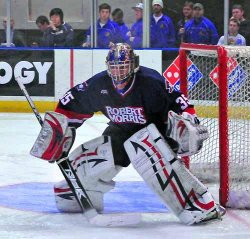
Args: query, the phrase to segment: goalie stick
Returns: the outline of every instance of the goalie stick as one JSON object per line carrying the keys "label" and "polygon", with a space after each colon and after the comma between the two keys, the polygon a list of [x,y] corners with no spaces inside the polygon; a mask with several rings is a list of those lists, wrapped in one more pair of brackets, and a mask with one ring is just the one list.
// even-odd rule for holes
{"label": "goalie stick", "polygon": [[[73,193],[83,212],[90,224],[101,226],[126,226],[138,224],[141,220],[141,214],[128,214],[124,215],[114,214],[99,214],[94,207],[87,193],[75,172],[72,167],[67,157],[55,161],[58,165],[64,177]],[[32,110],[35,115],[41,126],[43,125],[43,120],[34,103],[26,89],[23,83],[17,78],[21,78],[16,76],[16,80],[23,94],[27,100]]]}

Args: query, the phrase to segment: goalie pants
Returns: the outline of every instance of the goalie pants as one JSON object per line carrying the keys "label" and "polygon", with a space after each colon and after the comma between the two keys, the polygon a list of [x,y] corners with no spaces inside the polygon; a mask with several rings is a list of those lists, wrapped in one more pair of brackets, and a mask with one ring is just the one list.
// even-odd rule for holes
{"label": "goalie pants", "polygon": [[[112,149],[113,153],[114,161],[115,165],[119,165],[120,166],[125,167],[129,166],[130,162],[130,160],[125,150],[123,143],[136,132],[126,132],[117,126],[115,125],[110,125],[103,131],[102,135],[110,136],[111,138]],[[167,137],[165,137],[166,140],[172,149],[173,151],[177,152],[178,148],[178,143],[172,139]]]}
{"label": "goalie pants", "polygon": [[111,125],[107,127],[102,134],[103,135],[110,136],[111,138],[112,149],[113,153],[114,161],[115,165],[118,165],[123,167],[127,167],[130,163],[129,157],[128,156],[123,145],[124,143],[132,134],[130,134],[122,130],[118,127],[113,125]]}

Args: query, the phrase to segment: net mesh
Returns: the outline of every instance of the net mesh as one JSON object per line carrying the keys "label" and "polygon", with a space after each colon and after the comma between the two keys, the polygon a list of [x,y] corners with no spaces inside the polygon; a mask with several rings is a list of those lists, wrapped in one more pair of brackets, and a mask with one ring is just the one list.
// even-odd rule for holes
{"label": "net mesh", "polygon": [[[229,144],[229,197],[228,206],[240,208],[250,208],[250,113],[250,47],[226,47],[228,56],[227,61],[228,97],[228,112],[229,116],[228,127],[228,136],[227,140]],[[200,153],[190,158],[190,169],[197,177],[205,182],[219,182],[220,167],[219,162],[219,131],[218,112],[219,114],[218,99],[219,95],[218,88],[218,56],[216,51],[212,52],[205,52],[198,49],[189,52],[187,56],[198,69],[198,70],[191,72],[188,69],[188,76],[189,82],[196,82],[188,85],[188,97],[195,106],[198,115],[201,120],[201,124],[207,126],[210,134],[210,138],[205,143]]]}

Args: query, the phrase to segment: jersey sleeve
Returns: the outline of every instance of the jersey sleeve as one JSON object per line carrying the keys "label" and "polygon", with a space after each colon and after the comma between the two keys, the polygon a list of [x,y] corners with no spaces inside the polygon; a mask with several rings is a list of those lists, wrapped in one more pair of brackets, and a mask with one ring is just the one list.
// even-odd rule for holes
{"label": "jersey sleeve", "polygon": [[85,120],[86,120],[92,117],[95,111],[95,108],[92,101],[90,100],[91,98],[91,89],[89,86],[90,80],[83,83],[77,85],[66,92],[64,96],[60,99],[58,104],[55,110],[57,112],[65,115],[68,119],[69,125],[74,127],[77,128],[83,124]]}
{"label": "jersey sleeve", "polygon": [[162,87],[161,92],[158,92],[159,97],[164,98],[163,102],[165,103],[161,104],[158,102],[159,105],[162,105],[163,114],[164,118],[163,120],[166,121],[168,117],[168,113],[169,111],[173,111],[178,114],[183,114],[181,113],[186,112],[190,114],[195,115],[196,113],[194,106],[189,100],[182,92],[176,91],[172,91],[168,89],[167,90],[165,85],[163,86]]}
{"label": "jersey sleeve", "polygon": [[196,114],[194,107],[194,105],[190,103],[190,102],[186,96],[183,93],[174,91],[168,95],[172,98],[172,103],[169,110],[172,110],[177,113],[180,114],[184,112],[187,112],[191,114]]}

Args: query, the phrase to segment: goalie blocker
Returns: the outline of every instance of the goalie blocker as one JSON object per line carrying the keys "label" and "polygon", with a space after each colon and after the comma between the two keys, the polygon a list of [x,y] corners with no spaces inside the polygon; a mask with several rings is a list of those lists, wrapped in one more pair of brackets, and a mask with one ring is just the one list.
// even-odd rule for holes
{"label": "goalie blocker", "polygon": [[68,127],[68,123],[67,118],[63,115],[58,113],[52,112],[46,112],[44,122],[41,130],[30,152],[30,154],[36,157],[46,160],[50,162],[54,162],[54,161],[67,156],[74,142],[75,138],[75,128],[71,127]]}
{"label": "goalie blocker", "polygon": [[134,167],[147,184],[176,215],[182,222],[188,225],[205,222],[212,220],[219,219],[225,214],[225,209],[216,204],[211,194],[208,192],[206,187],[193,175],[189,171],[182,162],[174,153],[163,137],[156,128],[154,124],[150,124],[150,125],[137,132],[124,143],[125,148]]}

